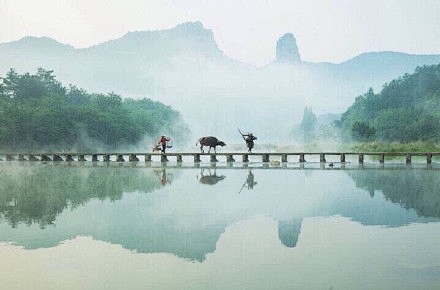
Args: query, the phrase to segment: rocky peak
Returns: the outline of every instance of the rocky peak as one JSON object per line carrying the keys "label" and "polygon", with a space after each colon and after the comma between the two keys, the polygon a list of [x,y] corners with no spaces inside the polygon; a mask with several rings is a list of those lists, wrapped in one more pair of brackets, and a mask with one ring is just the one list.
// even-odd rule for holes
{"label": "rocky peak", "polygon": [[276,47],[276,60],[277,62],[288,63],[297,63],[301,62],[300,56],[294,35],[291,33],[287,33],[282,36],[281,36],[277,42]]}

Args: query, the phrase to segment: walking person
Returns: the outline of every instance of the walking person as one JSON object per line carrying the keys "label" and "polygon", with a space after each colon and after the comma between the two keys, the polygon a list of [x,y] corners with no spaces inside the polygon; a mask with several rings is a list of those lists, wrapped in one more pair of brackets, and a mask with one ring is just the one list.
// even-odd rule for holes
{"label": "walking person", "polygon": [[238,129],[243,138],[246,143],[248,150],[248,152],[252,152],[253,146],[254,148],[254,140],[258,139],[257,138],[255,135],[254,137],[252,133],[244,134]]}
{"label": "walking person", "polygon": [[250,133],[249,133],[243,136],[247,136],[246,137],[245,141],[248,148],[248,152],[251,152],[254,146],[254,140],[255,140],[258,138],[252,135],[254,134]]}
{"label": "walking person", "polygon": [[164,155],[165,153],[165,151],[167,147],[167,141],[170,141],[170,139],[163,135],[162,137],[161,135],[160,141],[159,139],[158,145],[161,145],[162,149],[161,147],[161,151]]}

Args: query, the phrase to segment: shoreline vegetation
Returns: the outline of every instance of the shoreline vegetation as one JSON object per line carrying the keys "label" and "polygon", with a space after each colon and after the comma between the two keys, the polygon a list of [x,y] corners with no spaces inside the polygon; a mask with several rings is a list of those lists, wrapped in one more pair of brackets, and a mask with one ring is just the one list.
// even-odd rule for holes
{"label": "shoreline vegetation", "polygon": [[112,92],[107,94],[95,93],[89,93],[72,85],[65,87],[54,77],[53,72],[39,68],[36,74],[19,74],[12,68],[4,77],[0,77],[0,149],[10,151],[47,150],[59,152],[61,148],[68,151],[103,150],[116,150],[120,148],[127,148],[144,147],[148,141],[161,135],[171,135],[176,140],[184,140],[189,133],[189,129],[178,111],[167,105],[147,98],[138,99],[124,98]]}
{"label": "shoreline vegetation", "polygon": [[[270,152],[302,152],[306,153],[319,152],[366,152],[364,153],[373,152],[382,152],[386,153],[401,152],[440,152],[440,143],[420,141],[410,142],[409,143],[393,142],[388,143],[384,142],[373,141],[371,142],[355,142],[343,144],[337,143],[323,143],[313,142],[306,144],[296,143],[298,144],[284,144],[260,143],[255,146],[255,152],[259,152],[263,151]],[[238,144],[228,144],[228,149],[222,150],[225,152],[230,152],[245,151],[245,144]]]}
{"label": "shoreline vegetation", "polygon": [[[375,93],[371,87],[364,95],[357,97],[353,103],[334,125],[342,129],[343,133],[360,142],[373,141],[386,142],[389,146],[372,145],[367,147],[374,150],[380,147],[386,150],[393,150],[400,147],[397,142],[408,145],[404,148],[414,148],[420,150],[432,147],[430,144],[440,143],[440,64],[428,66],[418,67],[413,74],[406,74],[384,85],[380,93]],[[427,143],[420,143],[416,141],[422,141]]]}
{"label": "shoreline vegetation", "polygon": [[[65,87],[54,77],[53,72],[39,68],[36,74],[25,73],[21,74],[12,69],[4,77],[0,77],[0,150],[17,152],[36,151],[69,152],[130,150],[148,152],[155,136],[163,135],[172,136],[176,143],[183,144],[189,139],[190,131],[179,112],[163,103],[144,98],[140,99],[123,98],[113,92],[106,94],[89,93],[72,85]],[[358,97],[342,116],[331,114],[319,119],[313,112],[311,108],[305,107],[302,123],[291,131],[290,142],[263,143],[271,136],[261,136],[254,149],[259,152],[407,152],[440,152],[440,65],[418,67],[413,74],[407,74],[385,85],[382,91],[376,95],[371,89],[365,94]],[[228,147],[222,152],[240,152],[246,149],[244,143],[227,143]],[[193,151],[198,149],[188,144],[177,146],[183,151]]]}
{"label": "shoreline vegetation", "polygon": [[356,152],[440,152],[440,144],[438,143],[427,142],[419,141],[414,142],[405,143],[395,142],[388,143],[378,142],[367,142],[357,143],[353,144],[351,148]]}

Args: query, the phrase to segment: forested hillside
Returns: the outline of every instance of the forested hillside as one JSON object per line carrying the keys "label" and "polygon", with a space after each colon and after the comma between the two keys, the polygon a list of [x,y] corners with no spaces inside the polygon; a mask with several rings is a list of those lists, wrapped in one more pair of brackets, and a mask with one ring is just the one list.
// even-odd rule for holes
{"label": "forested hillside", "polygon": [[418,67],[413,74],[407,74],[384,85],[380,93],[374,93],[372,89],[363,95],[356,98],[354,103],[341,117],[340,125],[347,134],[353,136],[355,139],[362,140],[399,141],[401,142],[420,141],[440,141],[440,65]]}
{"label": "forested hillside", "polygon": [[[339,114],[352,104],[355,97],[372,87],[377,91],[388,81],[413,70],[418,66],[440,64],[440,54],[420,55],[388,51],[366,52],[340,63],[310,62],[300,54],[308,54],[296,41],[295,35],[291,33],[282,34],[277,41],[273,40],[273,60],[259,68],[232,58],[222,51],[216,41],[214,33],[200,22],[187,22],[168,29],[129,32],[118,38],[84,48],[77,48],[48,37],[27,37],[7,43],[0,43],[0,74],[5,74],[8,68],[13,67],[20,73],[33,72],[39,67],[54,70],[62,83],[72,83],[91,92],[104,93],[114,91],[131,98],[145,97],[172,105],[179,112],[190,126],[193,140],[210,134],[235,142],[241,142],[241,136],[233,128],[239,127],[270,139],[276,136],[283,142],[288,142],[292,124],[299,123],[305,106],[312,107],[317,115],[332,113]],[[273,111],[269,119],[263,117]],[[248,112],[252,103],[252,113]],[[334,37],[329,35],[329,41]]]}
{"label": "forested hillside", "polygon": [[105,94],[90,94],[85,91],[74,86],[64,87],[55,77],[52,72],[40,68],[36,74],[18,74],[12,68],[4,77],[0,78],[0,148],[7,151],[48,149],[61,150],[113,149],[137,144],[146,138],[150,140],[158,135],[166,134],[178,139],[184,139],[189,130],[178,112],[161,103],[146,99],[135,100],[131,99],[123,99],[118,95],[113,93]]}

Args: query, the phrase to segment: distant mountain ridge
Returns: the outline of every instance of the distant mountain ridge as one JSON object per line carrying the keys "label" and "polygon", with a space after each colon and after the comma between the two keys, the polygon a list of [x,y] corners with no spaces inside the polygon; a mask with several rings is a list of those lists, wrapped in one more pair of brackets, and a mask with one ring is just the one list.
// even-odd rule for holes
{"label": "distant mountain ridge", "polygon": [[61,43],[49,37],[41,37],[27,36],[15,41],[3,43],[0,43],[0,49],[6,48],[25,49],[36,49],[34,48],[43,49],[48,49],[46,48],[53,49],[55,48],[60,49],[75,49],[73,46],[66,44]]}
{"label": "distant mountain ridge", "polygon": [[199,22],[187,22],[165,30],[129,32],[122,37],[86,48],[77,49],[49,38],[26,37],[16,41],[0,44],[0,75],[4,75],[12,66],[20,72],[34,72],[39,67],[52,70],[63,83],[74,83],[92,92],[114,92],[136,98],[147,97],[168,103],[181,112],[195,134],[214,134],[232,137],[238,142],[241,138],[230,132],[229,127],[245,127],[260,134],[275,134],[285,137],[299,119],[305,106],[312,106],[316,113],[341,113],[351,104],[356,96],[361,94],[371,87],[378,91],[383,84],[406,73],[411,73],[418,66],[440,63],[440,55],[415,55],[393,52],[367,52],[339,64],[302,62],[293,34],[285,34],[279,41],[276,49],[278,58],[266,66],[259,68],[230,58],[219,49],[211,30],[207,29]]}

